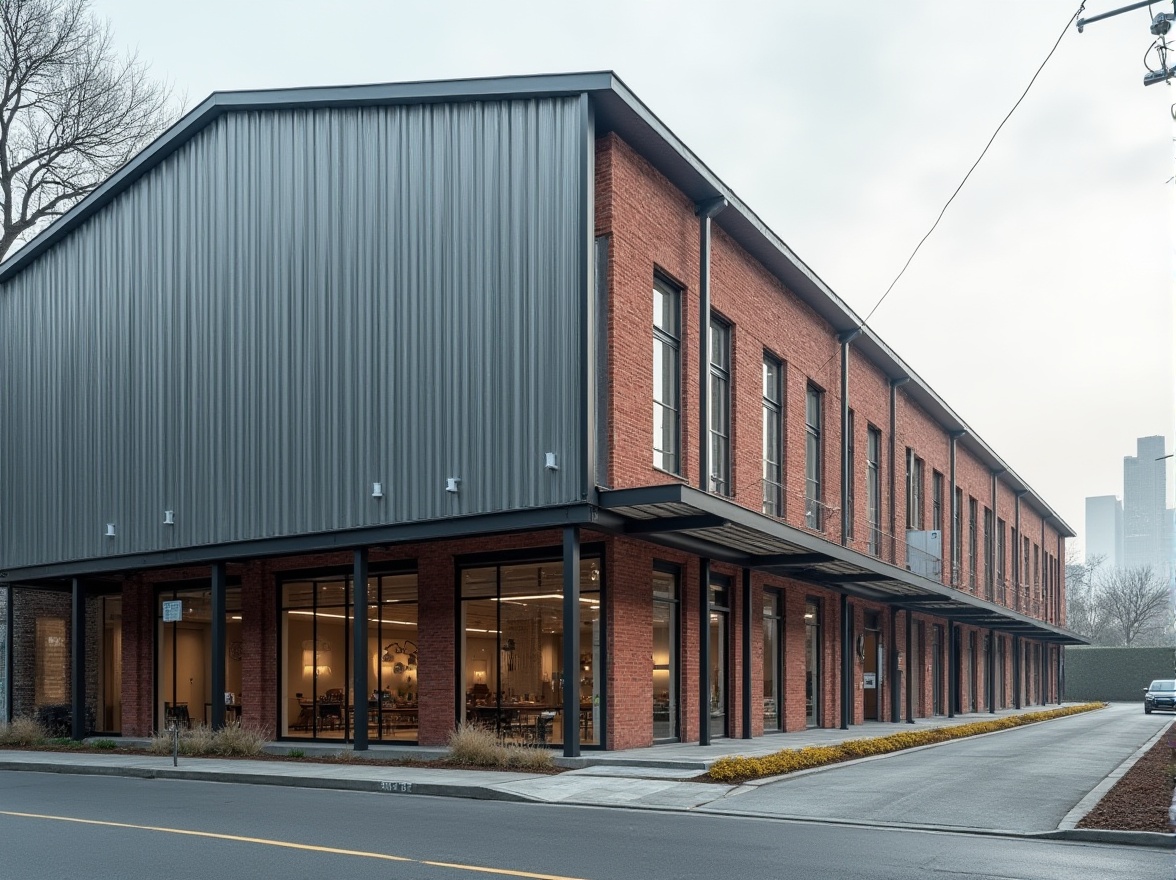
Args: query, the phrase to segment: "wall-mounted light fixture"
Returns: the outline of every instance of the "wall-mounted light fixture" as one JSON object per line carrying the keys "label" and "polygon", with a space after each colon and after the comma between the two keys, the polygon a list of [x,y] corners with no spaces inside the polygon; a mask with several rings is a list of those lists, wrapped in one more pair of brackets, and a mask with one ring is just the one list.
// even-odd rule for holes
{"label": "wall-mounted light fixture", "polygon": [[446,491],[455,494],[459,492],[459,488],[460,478],[452,477],[447,478]]}
{"label": "wall-mounted light fixture", "polygon": [[109,538],[112,538],[116,536],[115,523],[106,523],[105,536]]}
{"label": "wall-mounted light fixture", "polygon": [[545,452],[545,468],[548,470],[555,471],[559,471],[558,458],[556,452]]}
{"label": "wall-mounted light fixture", "polygon": [[174,525],[175,523],[173,510],[165,510],[164,515],[163,524],[168,525]]}
{"label": "wall-mounted light fixture", "polygon": [[384,496],[383,490],[381,482],[373,482],[372,485],[371,497],[375,499],[382,499]]}

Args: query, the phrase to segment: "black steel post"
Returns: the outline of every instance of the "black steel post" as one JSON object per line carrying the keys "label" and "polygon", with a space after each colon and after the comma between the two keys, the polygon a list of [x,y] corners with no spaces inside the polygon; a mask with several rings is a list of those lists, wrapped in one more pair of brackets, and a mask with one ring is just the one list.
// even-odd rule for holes
{"label": "black steel post", "polygon": [[[907,608],[906,613],[906,667],[907,723],[914,723],[914,710],[913,703],[914,699],[912,670],[914,669],[915,658],[913,650],[913,618],[911,610]],[[922,670],[920,670],[920,682],[922,679]]]}
{"label": "black steel post", "polygon": [[997,634],[994,630],[989,630],[988,636],[987,669],[988,673],[987,678],[988,702],[990,715],[996,713],[996,695],[997,691],[995,663]]}
{"label": "black steel post", "polygon": [[7,609],[5,627],[5,655],[4,659],[6,679],[6,702],[4,719],[9,722],[13,720],[14,704],[14,649],[13,645],[16,596],[15,588],[10,585],[7,589]]}
{"label": "black steel post", "polygon": [[959,697],[959,655],[957,642],[958,632],[954,623],[948,620],[947,631],[948,653],[948,718],[955,717],[957,704]]}
{"label": "black steel post", "polygon": [[1013,688],[1014,708],[1020,710],[1022,706],[1022,652],[1020,638],[1019,636],[1014,635],[1012,639],[1013,669]]}
{"label": "black steel post", "polygon": [[[353,552],[352,601],[354,621],[352,635],[353,656],[352,661],[352,702],[355,708],[352,734],[354,751],[363,751],[369,748],[369,683],[368,668],[371,661],[369,651],[368,553],[367,548],[359,548]],[[377,644],[377,653],[382,648]]]}
{"label": "black steel post", "polygon": [[211,643],[210,674],[211,690],[210,723],[213,730],[220,730],[225,725],[226,657],[226,567],[224,562],[214,562],[211,568],[210,613]]}
{"label": "black steel post", "polygon": [[85,596],[81,578],[71,579],[71,706],[72,724],[71,735],[74,740],[83,740],[86,734],[85,651]]}
{"label": "black steel post", "polygon": [[[565,757],[578,757],[580,753],[580,636],[581,540],[579,526],[568,526],[563,529],[563,662],[565,673],[565,684],[562,695],[563,733],[563,753]],[[602,670],[593,669],[593,674],[601,676]]]}
{"label": "black steel post", "polygon": [[853,649],[852,640],[851,611],[848,600],[848,595],[843,593],[840,597],[841,661],[841,710],[840,729],[845,730],[849,729],[852,714],[853,700]]}
{"label": "black steel post", "polygon": [[901,716],[901,673],[899,667],[899,652],[897,638],[897,622],[898,610],[891,608],[890,613],[890,651],[889,655],[890,675],[891,719],[893,723],[899,723]]}
{"label": "black steel post", "polygon": [[742,739],[752,739],[753,682],[752,677],[752,628],[754,620],[752,613],[752,573],[750,569],[742,568],[742,622],[743,636],[741,645],[742,663],[742,686],[743,690],[742,711]]}
{"label": "black steel post", "polygon": [[710,558],[699,558],[699,696],[700,700],[699,713],[700,724],[699,743],[702,747],[710,744],[709,714],[710,698],[710,631],[709,626]]}

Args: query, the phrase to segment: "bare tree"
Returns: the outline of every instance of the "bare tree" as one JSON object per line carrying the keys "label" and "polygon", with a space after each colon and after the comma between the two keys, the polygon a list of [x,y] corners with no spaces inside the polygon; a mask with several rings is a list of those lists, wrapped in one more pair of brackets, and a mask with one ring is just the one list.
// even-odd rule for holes
{"label": "bare tree", "polygon": [[0,74],[4,78],[0,101],[0,258],[81,199],[159,134],[177,115],[169,87],[150,78],[146,67],[134,53],[120,58],[113,46],[110,25],[91,14],[88,0],[0,0]]}
{"label": "bare tree", "polygon": [[1098,603],[1105,618],[1103,622],[1108,634],[1114,634],[1116,644],[1128,646],[1138,643],[1161,643],[1171,631],[1171,612],[1168,580],[1150,566],[1114,568],[1100,579],[1097,590]]}
{"label": "bare tree", "polygon": [[1068,627],[1094,644],[1100,644],[1104,642],[1105,616],[1099,602],[1097,582],[1106,557],[1094,554],[1083,562],[1079,560],[1076,552],[1072,548],[1067,551],[1065,571],[1065,580],[1067,615],[1066,622]]}

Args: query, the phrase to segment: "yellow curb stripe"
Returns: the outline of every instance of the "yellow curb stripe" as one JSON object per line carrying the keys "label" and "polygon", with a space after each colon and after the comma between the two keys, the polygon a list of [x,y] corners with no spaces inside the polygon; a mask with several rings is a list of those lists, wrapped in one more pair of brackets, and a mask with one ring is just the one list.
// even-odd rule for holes
{"label": "yellow curb stripe", "polygon": [[298,843],[294,842],[185,829],[142,825],[110,821],[0,810],[0,815],[18,818],[47,820],[114,828],[148,831],[214,839],[299,850],[398,862],[414,863],[423,865],[490,874],[524,878],[531,880],[582,880],[580,878],[480,866],[423,860],[380,853]]}

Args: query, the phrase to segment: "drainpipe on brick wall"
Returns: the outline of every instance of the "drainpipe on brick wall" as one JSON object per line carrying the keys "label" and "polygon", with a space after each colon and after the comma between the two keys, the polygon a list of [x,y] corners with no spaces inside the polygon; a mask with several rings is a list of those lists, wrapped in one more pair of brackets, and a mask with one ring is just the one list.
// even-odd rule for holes
{"label": "drainpipe on brick wall", "polygon": [[711,478],[709,456],[709,385],[710,346],[709,331],[711,305],[710,288],[711,236],[711,219],[728,206],[726,199],[721,197],[697,203],[695,210],[699,220],[699,424],[698,446],[699,450],[699,488],[705,492],[711,492]]}
{"label": "drainpipe on brick wall", "polygon": [[78,742],[86,737],[85,649],[85,592],[81,578],[72,578],[71,583],[71,694],[72,738]]}
{"label": "drainpipe on brick wall", "polygon": [[950,582],[953,587],[959,587],[957,580],[960,561],[956,553],[957,546],[962,547],[961,538],[958,533],[961,529],[961,517],[962,513],[958,508],[956,486],[956,456],[957,442],[966,432],[961,430],[950,432],[949,453],[949,488],[952,531],[950,561],[951,559]]}
{"label": "drainpipe on brick wall", "polygon": [[[897,422],[897,388],[909,381],[909,377],[905,376],[889,380],[889,451],[890,487],[889,520],[891,539],[891,554],[890,561],[893,565],[898,565],[897,552],[898,536],[896,514],[897,475],[896,470]],[[905,527],[904,529],[904,544],[905,542]]]}
{"label": "drainpipe on brick wall", "polygon": [[997,553],[999,540],[998,525],[998,487],[999,477],[1004,473],[1004,469],[1000,469],[992,473],[991,482],[991,505],[990,542],[990,556],[986,562],[989,566],[990,575],[986,580],[992,583],[992,594],[987,597],[990,601],[995,601],[997,588],[1001,589],[1001,602],[1007,605],[1007,598],[1003,584],[997,584],[996,579],[998,570],[997,561]]}
{"label": "drainpipe on brick wall", "polygon": [[847,546],[849,538],[849,525],[847,517],[849,506],[849,487],[853,476],[850,472],[849,457],[849,369],[850,343],[861,331],[860,327],[852,330],[840,332],[837,337],[840,347],[841,362],[840,379],[841,450],[840,457],[841,490],[840,495],[841,545]]}

